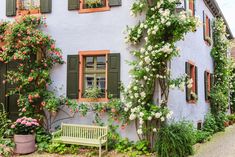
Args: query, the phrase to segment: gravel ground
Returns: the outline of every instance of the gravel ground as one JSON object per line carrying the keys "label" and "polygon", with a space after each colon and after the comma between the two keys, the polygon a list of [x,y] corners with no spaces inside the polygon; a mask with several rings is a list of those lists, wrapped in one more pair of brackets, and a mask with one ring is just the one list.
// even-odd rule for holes
{"label": "gravel ground", "polygon": [[199,144],[195,145],[196,152],[194,156],[192,157],[235,157],[235,125],[227,127],[225,132],[222,132],[215,134],[211,140],[212,141],[207,142],[203,144]]}

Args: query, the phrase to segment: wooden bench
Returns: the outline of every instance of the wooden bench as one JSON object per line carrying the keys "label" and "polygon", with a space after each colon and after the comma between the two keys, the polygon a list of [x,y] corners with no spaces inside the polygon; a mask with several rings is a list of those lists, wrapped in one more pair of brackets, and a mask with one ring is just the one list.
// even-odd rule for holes
{"label": "wooden bench", "polygon": [[105,145],[106,147],[106,152],[108,149],[108,137],[107,139],[108,132],[108,128],[107,126],[103,127],[99,126],[79,125],[75,124],[67,124],[63,123],[61,124],[61,128],[59,131],[52,133],[52,142],[55,143],[55,142],[68,144],[72,144],[88,146],[99,147],[99,157],[101,157],[102,146]]}

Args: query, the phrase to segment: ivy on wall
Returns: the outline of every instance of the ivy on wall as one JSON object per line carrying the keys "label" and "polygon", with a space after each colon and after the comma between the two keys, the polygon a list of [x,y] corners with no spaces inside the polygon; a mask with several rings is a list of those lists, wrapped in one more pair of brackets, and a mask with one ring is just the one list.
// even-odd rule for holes
{"label": "ivy on wall", "polygon": [[234,92],[232,88],[232,82],[231,82],[234,77],[233,71],[234,67],[231,59],[228,55],[228,53],[230,42],[227,37],[226,28],[223,19],[219,18],[214,21],[213,26],[213,34],[214,42],[211,54],[214,61],[214,74],[215,82],[210,94],[211,107],[211,111],[213,115],[214,115],[218,125],[219,131],[224,129],[225,114],[226,114],[228,110],[228,106],[230,102],[230,99],[235,99],[229,96],[234,96],[229,93]]}

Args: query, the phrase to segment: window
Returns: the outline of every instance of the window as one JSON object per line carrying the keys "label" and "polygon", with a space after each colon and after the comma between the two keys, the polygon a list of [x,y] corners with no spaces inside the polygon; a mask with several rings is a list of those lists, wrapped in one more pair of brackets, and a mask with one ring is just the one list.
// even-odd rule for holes
{"label": "window", "polygon": [[205,71],[204,73],[204,77],[205,91],[205,99],[208,103],[209,102],[210,94],[211,89],[213,81],[213,76],[209,71]]}
{"label": "window", "polygon": [[108,4],[108,0],[81,0],[80,9],[80,11],[78,12],[83,13],[94,12],[105,11],[110,10],[110,8]]}
{"label": "window", "polygon": [[10,17],[18,15],[34,14],[43,13],[41,14],[51,13],[52,11],[52,0],[6,0],[6,16],[9,17]]}
{"label": "window", "polygon": [[83,59],[84,64],[83,67],[83,81],[83,91],[82,95],[84,96],[84,93],[86,89],[92,88],[96,88],[100,90],[100,97],[104,98],[105,96],[105,92],[106,86],[105,88],[106,76],[106,56],[104,55],[100,55],[102,56],[84,56]]}
{"label": "window", "polygon": [[23,15],[32,14],[36,14],[40,13],[40,0],[17,0],[17,15]]}
{"label": "window", "polygon": [[211,45],[212,42],[211,37],[211,21],[208,15],[205,14],[205,12],[203,12],[203,28],[204,32],[203,30],[204,34],[204,38],[205,42],[209,45]]}
{"label": "window", "polygon": [[112,53],[108,50],[98,50],[94,51],[79,51],[79,54],[73,55],[67,55],[67,89],[66,93],[68,98],[73,99],[77,99],[81,102],[91,101],[88,96],[86,89],[95,89],[94,92],[98,90],[98,97],[92,100],[100,102],[104,102],[108,101],[108,96],[112,95],[112,98],[120,98],[120,53]]}
{"label": "window", "polygon": [[195,63],[190,62],[186,62],[186,73],[189,79],[192,84],[191,83],[191,87],[190,88],[187,84],[186,87],[186,98],[187,102],[191,103],[195,103],[197,99],[197,87],[198,89],[197,84],[197,67],[193,64]]}
{"label": "window", "polygon": [[86,91],[88,90],[97,89],[99,92],[98,98],[100,101],[107,100],[108,95],[107,94],[107,55],[110,51],[84,51],[79,53],[80,55],[80,79],[79,83],[80,87],[79,98],[81,101],[86,100]]}
{"label": "window", "polygon": [[189,0],[189,10],[191,10],[192,14],[192,16],[195,16],[195,0]]}

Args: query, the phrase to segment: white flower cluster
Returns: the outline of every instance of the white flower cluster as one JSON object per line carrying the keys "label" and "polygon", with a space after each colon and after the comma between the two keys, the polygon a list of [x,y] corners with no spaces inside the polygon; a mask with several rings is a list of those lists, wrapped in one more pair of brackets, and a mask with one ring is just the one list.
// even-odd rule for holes
{"label": "white flower cluster", "polygon": [[[144,116],[146,116],[143,112],[139,112],[138,115],[139,124],[138,127],[139,125],[137,132],[140,136],[143,132],[143,128],[144,120],[147,120],[150,121],[154,119],[157,120],[161,120],[159,121],[163,122],[167,119],[170,119],[172,117],[173,113],[172,111],[168,111],[167,109],[167,113],[164,113],[160,111],[156,112],[153,112],[152,110],[151,115],[150,113],[147,117],[147,119],[144,119]],[[155,132],[156,132],[156,128],[152,131]],[[134,117],[137,118],[137,116]]]}

